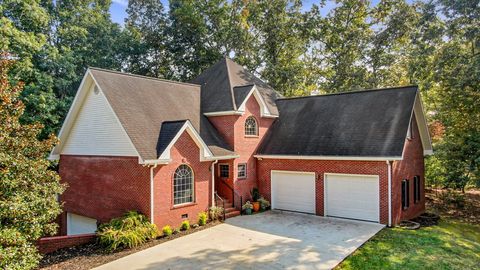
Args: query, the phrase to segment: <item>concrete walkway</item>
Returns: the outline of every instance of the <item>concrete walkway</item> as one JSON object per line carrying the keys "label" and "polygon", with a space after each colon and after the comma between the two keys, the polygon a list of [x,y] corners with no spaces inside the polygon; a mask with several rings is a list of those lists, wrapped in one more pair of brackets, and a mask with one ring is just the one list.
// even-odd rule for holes
{"label": "concrete walkway", "polygon": [[383,225],[372,223],[281,212],[270,211],[265,213],[248,216],[241,216],[229,219],[223,224],[167,242],[125,257],[96,268],[97,270],[118,269],[330,269],[334,267],[357,248],[383,228]]}

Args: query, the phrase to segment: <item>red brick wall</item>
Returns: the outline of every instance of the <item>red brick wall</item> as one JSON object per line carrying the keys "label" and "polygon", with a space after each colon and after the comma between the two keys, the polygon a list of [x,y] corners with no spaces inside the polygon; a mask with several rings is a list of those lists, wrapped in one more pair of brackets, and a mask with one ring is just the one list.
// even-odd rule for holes
{"label": "red brick wall", "polygon": [[[170,225],[177,228],[181,223],[183,214],[188,214],[188,218],[192,224],[198,221],[198,213],[208,210],[210,204],[211,176],[210,167],[213,162],[200,162],[199,159],[200,152],[199,148],[187,132],[184,132],[172,148],[170,153],[172,161],[168,164],[160,167],[155,168],[154,185],[154,221],[159,229],[166,225]],[[175,171],[181,164],[186,164],[191,167],[194,173],[194,203],[179,207],[173,206],[173,179]]]}
{"label": "red brick wall", "polygon": [[[421,142],[417,125],[414,116],[413,118],[413,139],[409,140],[406,140],[404,148],[403,160],[394,162],[392,168],[392,219],[394,224],[398,223],[402,220],[414,218],[425,211],[424,182],[424,162],[423,147]],[[405,210],[402,210],[401,199],[401,181],[404,179],[409,179],[409,185],[410,201],[409,208]],[[413,177],[419,174],[421,183],[420,201],[414,204],[414,184]]]}
{"label": "red brick wall", "polygon": [[60,159],[60,166],[59,170],[62,181],[68,183],[68,188],[60,198],[64,203],[64,211],[96,219],[101,222],[109,221],[112,218],[120,216],[130,210],[136,210],[148,216],[150,212],[150,180],[149,169],[139,164],[137,157],[117,157],[95,156],[84,156],[62,155]]}
{"label": "red brick wall", "polygon": [[62,248],[70,247],[84,244],[95,241],[95,234],[81,234],[83,235],[63,236],[45,237],[38,240],[36,244],[39,252],[43,254],[47,254],[55,251]]}
{"label": "red brick wall", "polygon": [[[250,199],[250,190],[258,185],[257,178],[257,161],[253,156],[274,120],[273,118],[267,118],[261,117],[260,106],[253,95],[246,101],[245,113],[239,117],[235,124],[235,141],[234,150],[240,157],[234,160],[234,169],[233,167],[235,182],[235,189],[243,196],[244,201]],[[252,115],[257,121],[258,131],[259,137],[245,137],[245,120]],[[237,178],[238,172],[237,168],[239,163],[247,163],[247,178],[239,179]]]}
{"label": "red brick wall", "polygon": [[324,173],[366,174],[367,175],[379,175],[380,183],[380,222],[384,224],[388,223],[388,184],[387,165],[385,161],[356,161],[304,160],[264,159],[257,162],[258,174],[258,178],[260,193],[270,200],[271,198],[271,188],[270,184],[271,178],[271,170],[302,171],[316,173],[316,211],[317,215],[324,215]]}
{"label": "red brick wall", "polygon": [[[261,117],[260,106],[253,95],[246,101],[245,112],[243,115],[220,116],[209,117],[210,120],[227,142],[232,146],[234,150],[240,157],[234,160],[230,169],[233,176],[226,181],[230,186],[234,186],[235,190],[243,196],[244,201],[250,199],[250,190],[257,185],[257,164],[256,160],[253,156],[272,123],[276,119]],[[259,132],[259,137],[246,137],[244,131],[245,120],[250,116],[254,116],[257,121]],[[236,178],[238,174],[237,167],[239,163],[247,163],[247,178],[240,179]],[[219,194],[230,199],[229,191],[221,183],[215,187],[219,188]],[[219,161],[221,164],[223,161]]]}

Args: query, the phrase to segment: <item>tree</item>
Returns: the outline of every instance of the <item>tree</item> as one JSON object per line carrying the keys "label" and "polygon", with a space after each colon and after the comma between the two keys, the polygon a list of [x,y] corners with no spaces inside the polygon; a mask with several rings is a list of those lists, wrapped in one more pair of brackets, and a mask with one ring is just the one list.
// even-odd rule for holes
{"label": "tree", "polygon": [[50,162],[44,158],[46,153],[51,150],[57,139],[53,136],[45,140],[38,140],[37,138],[42,129],[42,125],[37,123],[31,124],[21,124],[19,120],[24,112],[25,107],[20,98],[23,84],[10,85],[7,73],[12,64],[9,56],[3,55],[0,59],[0,180],[0,231],[0,269],[31,269],[36,266],[40,257],[34,245],[36,240],[45,235],[55,233],[57,225],[52,221],[62,212],[57,196],[63,192],[64,188],[59,182],[59,177],[56,172],[49,168]]}
{"label": "tree", "polygon": [[308,74],[303,57],[307,50],[308,37],[304,30],[305,20],[301,12],[302,6],[301,1],[293,0],[282,0],[280,1],[260,1],[251,8],[251,22],[253,26],[253,30],[259,42],[259,56],[262,60],[260,74],[272,87],[285,96],[308,95],[311,89],[307,76]]}
{"label": "tree", "polygon": [[169,43],[168,48],[173,60],[172,66],[173,74],[173,78],[184,80],[192,79],[217,61],[223,56],[227,56],[229,52],[227,39],[229,28],[229,14],[230,6],[227,0],[209,0],[205,1],[185,0],[170,0],[167,35]]}
{"label": "tree", "polygon": [[127,71],[137,74],[156,77],[171,77],[170,68],[170,63],[171,59],[167,50],[168,39],[166,31],[167,29],[167,20],[163,5],[159,0],[131,0],[128,4],[127,12],[128,16],[126,20],[125,32],[124,49]]}
{"label": "tree", "polygon": [[320,11],[321,6],[314,5],[310,14],[310,25],[317,26],[312,31],[311,38],[313,42],[313,46],[311,50],[315,64],[318,68],[317,73],[318,78],[317,82],[321,91],[326,92],[338,92],[366,88],[368,85],[367,81],[368,73],[367,67],[365,64],[365,56],[372,34],[371,25],[366,21],[369,17],[369,5],[368,1],[349,0],[343,1],[336,1],[336,6],[323,18]]}
{"label": "tree", "polygon": [[52,53],[54,53],[53,49],[48,42],[48,34],[51,22],[51,18],[47,9],[45,9],[40,0],[18,1],[6,0],[0,2],[0,52],[7,52],[13,55],[17,60],[12,67],[10,73],[10,79],[21,79],[25,84],[25,89],[22,93],[22,99],[27,107],[25,113],[22,117],[22,121],[30,123],[38,121],[45,125],[45,130],[41,133],[41,137],[45,138],[49,133],[54,132],[54,127],[59,125],[60,119],[56,112],[57,102],[53,89],[53,79],[49,72],[45,72],[42,67],[47,63]]}

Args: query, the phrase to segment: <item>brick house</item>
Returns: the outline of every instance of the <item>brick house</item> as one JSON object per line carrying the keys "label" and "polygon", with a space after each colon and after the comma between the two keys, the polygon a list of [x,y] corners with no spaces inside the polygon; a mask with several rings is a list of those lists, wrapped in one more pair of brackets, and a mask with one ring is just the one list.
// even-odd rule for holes
{"label": "brick house", "polygon": [[87,70],[59,135],[60,142],[52,151],[50,159],[59,159],[59,170],[62,180],[68,184],[67,190],[61,197],[65,210],[61,217],[61,235],[71,235],[94,232],[99,224],[130,210],[137,210],[148,216],[159,228],[165,225],[177,226],[185,219],[196,220],[198,213],[223,200],[227,203],[228,216],[238,215],[242,203],[250,199],[250,190],[256,186],[265,198],[271,200],[272,208],[320,215],[363,220],[394,225],[405,219],[413,218],[424,211],[424,155],[431,154],[432,150],[418,88],[413,86],[284,99],[268,85],[229,59],[222,59],[188,84],[93,68]]}

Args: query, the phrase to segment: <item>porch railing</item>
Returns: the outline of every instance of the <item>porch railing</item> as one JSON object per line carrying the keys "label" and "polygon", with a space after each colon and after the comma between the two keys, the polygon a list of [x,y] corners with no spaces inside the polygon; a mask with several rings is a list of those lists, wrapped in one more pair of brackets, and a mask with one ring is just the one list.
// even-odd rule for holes
{"label": "porch railing", "polygon": [[232,202],[232,206],[236,209],[239,210],[241,215],[242,215],[243,197],[229,185],[224,181],[220,180],[219,182],[227,188],[231,193]]}

